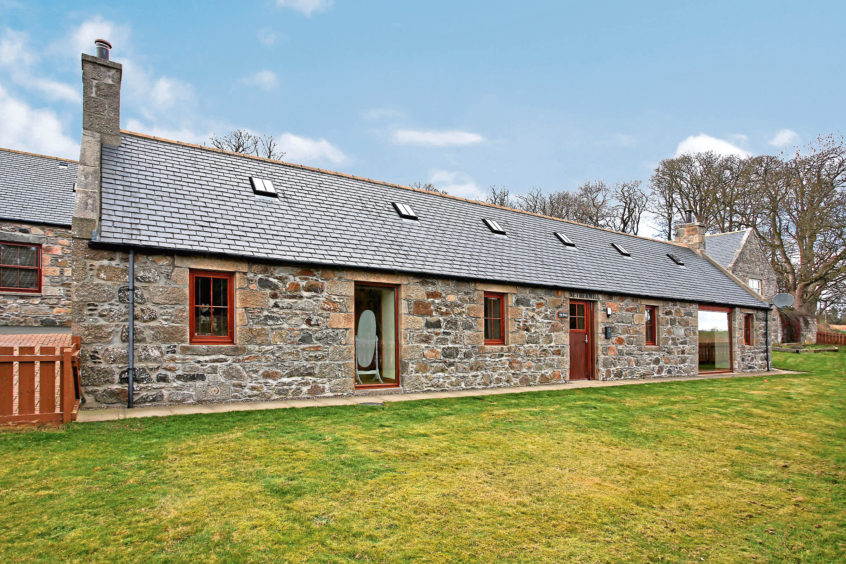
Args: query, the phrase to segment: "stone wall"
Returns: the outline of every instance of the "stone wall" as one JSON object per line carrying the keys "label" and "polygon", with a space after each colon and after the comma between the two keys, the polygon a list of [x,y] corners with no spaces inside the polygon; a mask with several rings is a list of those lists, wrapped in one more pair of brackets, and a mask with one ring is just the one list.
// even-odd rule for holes
{"label": "stone wall", "polygon": [[[763,371],[767,369],[766,331],[767,325],[767,315],[769,314],[770,343],[773,343],[777,333],[777,325],[775,313],[760,310],[742,309],[736,308],[733,316],[734,358],[735,370],[739,372],[746,372]],[[753,317],[753,326],[752,345],[746,345],[744,341],[744,317],[745,313],[751,313]]]}
{"label": "stone wall", "polygon": [[778,292],[776,275],[757,237],[751,233],[732,266],[731,272],[745,283],[751,278],[762,279],[762,296],[769,301]]}
{"label": "stone wall", "polygon": [[[613,296],[599,301],[597,310],[598,330],[597,338],[599,354],[597,361],[597,377],[605,380],[696,375],[698,368],[697,346],[698,340],[697,306],[693,304],[678,302],[665,302],[635,298]],[[647,305],[655,305],[657,312],[657,343],[653,346],[645,346],[645,318]],[[611,339],[605,339],[604,327],[610,327],[612,332]],[[606,308],[611,308],[611,316],[607,315]]]}
{"label": "stone wall", "polygon": [[17,222],[0,221],[0,241],[36,244],[42,245],[42,291],[37,294],[22,292],[0,292],[0,326],[46,327],[71,325],[71,244],[70,229],[55,226],[35,225]]}
{"label": "stone wall", "polygon": [[[312,268],[195,256],[150,255],[136,254],[136,404],[184,403],[265,400],[342,395],[354,393],[354,291],[356,282],[397,284],[399,293],[400,371],[401,389],[406,392],[543,384],[567,380],[569,365],[568,321],[557,314],[569,310],[565,291],[383,273]],[[606,296],[597,301],[596,322],[597,378],[608,379],[681,376],[696,374],[697,321],[695,304]],[[83,387],[90,406],[126,402],[128,326],[128,253],[78,247],[77,254],[74,319],[76,333],[83,338]],[[234,345],[190,345],[188,333],[189,269],[235,272],[236,337]],[[506,344],[496,347],[483,344],[483,298],[485,290],[505,293],[507,310]],[[658,305],[658,345],[644,347],[645,305]],[[737,356],[744,368],[761,364],[752,349]],[[604,340],[603,327],[612,326],[612,340]]]}

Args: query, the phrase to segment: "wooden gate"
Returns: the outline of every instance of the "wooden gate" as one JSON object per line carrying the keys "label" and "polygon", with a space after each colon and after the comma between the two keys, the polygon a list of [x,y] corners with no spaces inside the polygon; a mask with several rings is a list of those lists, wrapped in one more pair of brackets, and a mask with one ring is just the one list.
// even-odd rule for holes
{"label": "wooden gate", "polygon": [[79,363],[80,340],[74,336],[71,347],[47,347],[5,346],[0,348],[0,425],[19,424],[66,423],[76,419],[80,399],[79,378]]}

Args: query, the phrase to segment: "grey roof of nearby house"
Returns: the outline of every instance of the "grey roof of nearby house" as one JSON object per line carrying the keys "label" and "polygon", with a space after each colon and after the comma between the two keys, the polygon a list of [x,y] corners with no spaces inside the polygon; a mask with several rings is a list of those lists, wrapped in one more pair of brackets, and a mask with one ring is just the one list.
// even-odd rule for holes
{"label": "grey roof of nearby house", "polygon": [[730,269],[748,237],[752,229],[745,229],[738,231],[709,235],[705,236],[705,252],[713,259],[725,268]]}
{"label": "grey roof of nearby house", "polygon": [[[102,217],[98,243],[194,252],[213,253],[280,261],[385,270],[691,301],[757,307],[766,307],[711,262],[685,247],[460,199],[301,166],[251,158],[124,132],[121,147],[102,147]],[[254,195],[249,176],[271,179],[280,197]],[[401,219],[391,202],[409,204],[420,220]],[[482,218],[496,219],[508,234],[492,234]],[[553,233],[564,232],[577,246],[565,247]],[[620,243],[632,256],[624,258],[610,243]],[[685,262],[684,268],[675,264],[666,254],[672,252]]]}
{"label": "grey roof of nearby house", "polygon": [[73,188],[77,175],[77,162],[48,156],[39,155],[0,148],[0,219],[31,223],[70,226],[74,207],[74,195]]}

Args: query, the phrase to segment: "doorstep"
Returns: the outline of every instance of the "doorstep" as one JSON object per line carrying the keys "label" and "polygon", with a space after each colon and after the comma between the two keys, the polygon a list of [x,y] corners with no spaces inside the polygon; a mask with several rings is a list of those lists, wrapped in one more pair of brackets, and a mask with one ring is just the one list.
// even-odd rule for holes
{"label": "doorstep", "polygon": [[155,406],[130,408],[116,407],[80,409],[77,422],[91,422],[162,416],[217,413],[293,408],[341,406],[434,399],[497,395],[557,390],[567,390],[583,388],[593,388],[699,380],[759,377],[757,376],[800,374],[800,372],[774,370],[769,372],[706,374],[694,376],[600,381],[596,380],[581,380],[562,383],[531,386],[488,388],[463,390],[399,393],[395,389],[386,393],[373,393],[304,399],[197,404],[183,404],[168,406]]}

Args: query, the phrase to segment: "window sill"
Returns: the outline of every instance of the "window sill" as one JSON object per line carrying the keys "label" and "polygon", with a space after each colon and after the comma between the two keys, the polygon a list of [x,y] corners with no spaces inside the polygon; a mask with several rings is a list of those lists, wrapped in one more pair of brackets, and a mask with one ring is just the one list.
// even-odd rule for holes
{"label": "window sill", "polygon": [[37,297],[42,297],[44,293],[40,292],[18,291],[5,290],[0,291],[0,296],[14,296]]}
{"label": "window sill", "polygon": [[649,351],[659,351],[663,348],[660,345],[656,344],[654,345],[644,345],[644,350]]}

